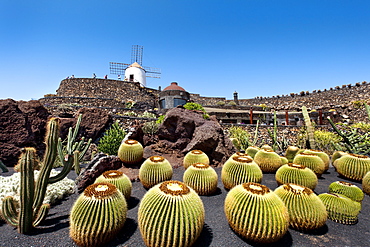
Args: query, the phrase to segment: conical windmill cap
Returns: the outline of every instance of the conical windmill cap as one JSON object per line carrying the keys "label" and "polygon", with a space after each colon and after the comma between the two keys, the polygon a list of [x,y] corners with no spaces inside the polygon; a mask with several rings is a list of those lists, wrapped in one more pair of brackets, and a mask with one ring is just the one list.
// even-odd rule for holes
{"label": "conical windmill cap", "polygon": [[135,62],[128,67],[136,67],[144,70],[144,69],[141,65],[136,62]]}

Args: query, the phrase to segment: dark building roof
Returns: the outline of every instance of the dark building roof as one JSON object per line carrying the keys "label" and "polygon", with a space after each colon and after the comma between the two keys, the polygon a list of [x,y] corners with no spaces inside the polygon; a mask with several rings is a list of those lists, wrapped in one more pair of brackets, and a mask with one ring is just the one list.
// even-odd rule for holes
{"label": "dark building roof", "polygon": [[185,89],[179,86],[178,86],[177,82],[172,82],[170,86],[167,86],[166,89],[165,87],[163,91],[171,90],[175,90],[186,91]]}

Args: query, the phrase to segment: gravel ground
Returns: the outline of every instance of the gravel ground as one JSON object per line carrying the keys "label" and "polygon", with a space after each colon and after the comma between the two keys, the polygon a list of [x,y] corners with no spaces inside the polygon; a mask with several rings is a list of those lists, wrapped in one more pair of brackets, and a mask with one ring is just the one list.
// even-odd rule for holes
{"label": "gravel ground", "polygon": [[[223,187],[220,177],[221,168],[216,168],[219,178],[219,190],[217,194],[212,196],[201,196],[205,207],[206,216],[205,223],[202,233],[194,246],[199,247],[216,246],[214,247],[227,246],[342,246],[370,246],[370,198],[367,194],[363,201],[363,206],[362,211],[359,216],[359,222],[355,225],[344,225],[328,220],[326,225],[317,231],[309,233],[302,233],[293,229],[289,229],[288,233],[277,243],[267,245],[263,245],[251,243],[243,239],[233,232],[227,222],[223,209],[224,200],[226,196],[227,192]],[[23,235],[18,233],[16,228],[12,227],[0,220],[0,247],[15,246],[54,246],[52,247],[76,246],[73,241],[69,238],[69,212],[78,195],[74,194],[52,207],[46,220],[29,235]],[[132,196],[128,202],[129,208],[125,225],[120,234],[108,244],[104,246],[145,246],[140,234],[137,221],[137,215],[139,203],[146,191],[142,186],[140,182],[133,182]],[[338,176],[333,167],[320,179],[315,192],[319,194],[328,191],[329,184],[337,180],[348,181]],[[271,189],[275,189],[277,185],[273,174],[264,174],[262,183]],[[182,167],[174,170],[174,174],[173,179],[182,181],[182,176],[184,171]],[[72,171],[68,176],[73,180],[76,176]],[[361,183],[351,182],[356,185],[361,188]],[[2,174],[4,176],[12,174],[9,172]]]}

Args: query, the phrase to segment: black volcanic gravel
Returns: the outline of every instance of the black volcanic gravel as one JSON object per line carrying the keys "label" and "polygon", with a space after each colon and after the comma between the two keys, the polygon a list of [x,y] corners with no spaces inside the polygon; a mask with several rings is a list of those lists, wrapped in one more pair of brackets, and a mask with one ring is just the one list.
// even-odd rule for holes
{"label": "black volcanic gravel", "polygon": [[[278,242],[273,244],[265,245],[248,242],[235,234],[229,226],[225,217],[223,208],[224,202],[227,192],[223,187],[220,177],[221,168],[216,168],[219,178],[219,191],[216,195],[210,196],[201,196],[205,207],[206,216],[205,223],[202,233],[194,246],[199,247],[213,246],[217,247],[224,246],[336,246],[370,246],[370,197],[366,194],[362,205],[362,211],[359,216],[359,222],[355,225],[344,225],[328,220],[326,225],[317,231],[309,233],[302,233],[293,229],[289,229],[288,233]],[[13,246],[31,246],[35,247],[44,246],[62,247],[67,246],[76,246],[69,236],[69,211],[79,194],[74,194],[52,207],[46,220],[30,235],[23,235],[18,233],[16,229],[0,220],[0,247]],[[140,234],[137,221],[137,214],[140,200],[146,191],[142,186],[140,182],[133,182],[132,196],[128,202],[129,208],[126,223],[121,233],[106,246],[145,246]],[[348,181],[338,175],[331,166],[328,173],[323,174],[315,191],[317,194],[327,192],[329,184],[335,181]],[[264,174],[262,183],[272,189],[277,187],[274,174]],[[184,170],[181,166],[180,168],[174,169],[174,174],[173,179],[182,181],[182,177]],[[75,179],[76,174],[72,171],[69,175],[70,179]],[[360,183],[349,181],[358,186],[362,188]],[[10,175],[10,172],[1,174],[5,176]]]}

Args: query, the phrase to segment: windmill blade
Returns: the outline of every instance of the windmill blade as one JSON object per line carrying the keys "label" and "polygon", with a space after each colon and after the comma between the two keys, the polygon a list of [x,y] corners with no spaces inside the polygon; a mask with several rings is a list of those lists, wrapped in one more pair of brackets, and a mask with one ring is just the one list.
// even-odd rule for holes
{"label": "windmill blade", "polygon": [[130,64],[121,63],[111,62],[110,63],[110,74],[112,74],[123,75],[125,71],[130,65]]}

